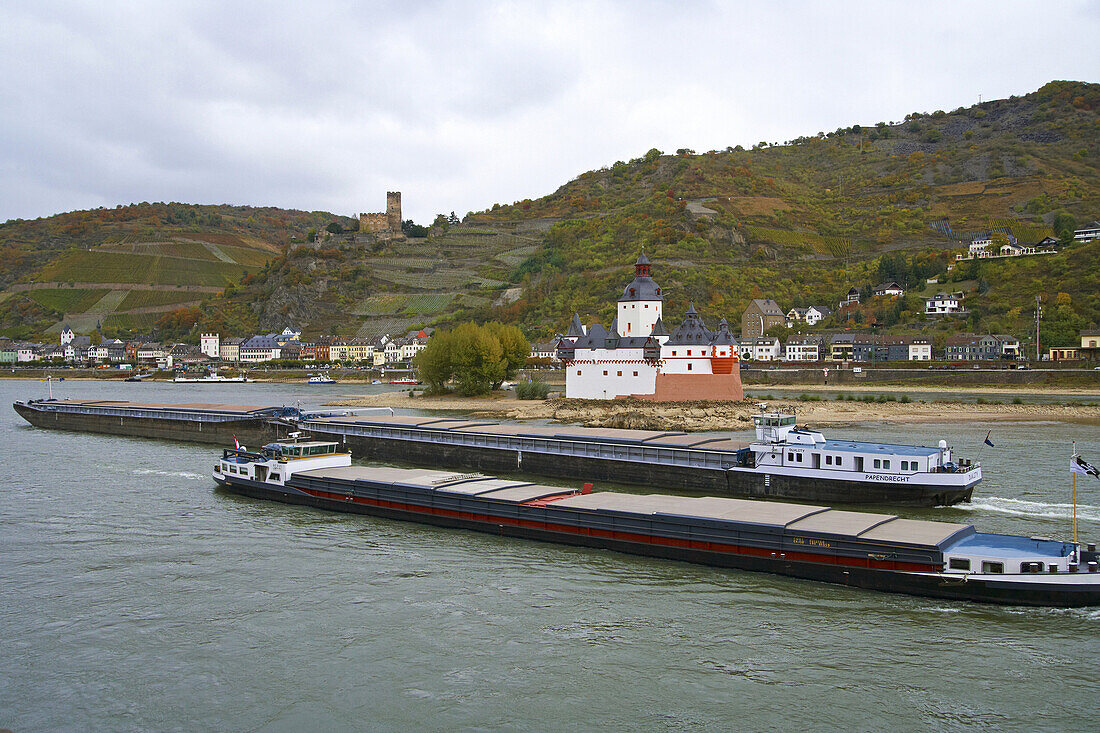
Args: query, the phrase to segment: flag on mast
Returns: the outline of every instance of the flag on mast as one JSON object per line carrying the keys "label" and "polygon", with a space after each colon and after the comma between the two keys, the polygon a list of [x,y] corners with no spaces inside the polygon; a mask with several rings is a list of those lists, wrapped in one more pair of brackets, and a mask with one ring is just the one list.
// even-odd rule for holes
{"label": "flag on mast", "polygon": [[1074,454],[1071,458],[1071,472],[1083,475],[1090,475],[1100,480],[1100,471],[1094,466],[1085,461],[1078,455]]}
{"label": "flag on mast", "polygon": [[991,446],[989,447],[994,447],[994,443],[990,440],[991,430],[987,433],[987,435],[984,441],[984,444]]}
{"label": "flag on mast", "polygon": [[235,435],[234,434],[233,439],[234,439],[235,449],[240,450],[242,447],[239,441]]}

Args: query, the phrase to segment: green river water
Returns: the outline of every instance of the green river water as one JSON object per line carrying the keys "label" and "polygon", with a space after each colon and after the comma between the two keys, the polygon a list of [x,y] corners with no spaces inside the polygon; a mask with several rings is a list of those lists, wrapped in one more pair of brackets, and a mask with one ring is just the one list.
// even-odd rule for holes
{"label": "green river water", "polygon": [[[1096,730],[1100,667],[1100,609],[1048,610],[938,601],[310,509],[237,497],[216,489],[209,470],[220,449],[208,446],[34,429],[9,408],[13,400],[44,396],[47,385],[34,381],[0,381],[3,504],[0,513],[0,727],[18,731],[213,730],[248,731],[437,730]],[[972,522],[985,530],[1064,537],[1070,535],[1070,442],[1094,463],[1100,460],[1100,432],[1095,425],[1054,422],[1001,423],[980,455],[986,475],[971,506],[898,512],[907,516]],[[183,385],[68,382],[53,385],[56,397],[315,405],[345,388],[298,385]],[[825,432],[830,436],[929,444],[945,437],[962,456],[978,457],[987,424],[864,425]],[[1079,481],[1081,537],[1100,541],[1100,480]]]}

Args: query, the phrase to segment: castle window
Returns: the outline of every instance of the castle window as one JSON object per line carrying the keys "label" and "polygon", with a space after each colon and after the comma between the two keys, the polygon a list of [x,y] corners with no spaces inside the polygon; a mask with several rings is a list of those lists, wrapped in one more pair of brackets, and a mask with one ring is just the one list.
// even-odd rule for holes
{"label": "castle window", "polygon": [[689,362],[687,366],[688,371],[692,370],[693,366],[692,363]]}
{"label": "castle window", "polygon": [[635,295],[635,288],[630,288],[630,295],[633,296]]}
{"label": "castle window", "polygon": [[620,370],[621,371],[617,371],[617,376],[620,377],[622,376],[622,371]]}
{"label": "castle window", "polygon": [[677,351],[675,350],[673,350],[672,353],[673,356],[675,356],[677,355]]}
{"label": "castle window", "polygon": [[608,376],[608,371],[606,370],[603,371],[603,376]]}
{"label": "castle window", "polygon": [[636,371],[634,371],[633,374],[634,377],[638,377],[639,375],[640,374]]}
{"label": "castle window", "polygon": [[579,369],[577,372],[577,376],[581,376],[581,372]]}

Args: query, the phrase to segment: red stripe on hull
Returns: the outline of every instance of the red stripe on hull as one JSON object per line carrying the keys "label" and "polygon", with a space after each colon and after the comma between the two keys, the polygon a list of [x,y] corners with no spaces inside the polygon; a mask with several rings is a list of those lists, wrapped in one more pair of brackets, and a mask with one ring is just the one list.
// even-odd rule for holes
{"label": "red stripe on hull", "polygon": [[568,534],[584,535],[608,539],[654,545],[661,545],[737,555],[771,558],[778,557],[794,561],[821,563],[854,567],[923,572],[935,572],[941,568],[928,564],[910,563],[790,551],[779,552],[767,549],[634,533],[606,530],[469,512],[463,512],[392,501],[370,499],[319,490],[294,487],[300,491],[314,497],[340,502],[362,504],[416,513],[448,517],[487,524],[507,525]]}

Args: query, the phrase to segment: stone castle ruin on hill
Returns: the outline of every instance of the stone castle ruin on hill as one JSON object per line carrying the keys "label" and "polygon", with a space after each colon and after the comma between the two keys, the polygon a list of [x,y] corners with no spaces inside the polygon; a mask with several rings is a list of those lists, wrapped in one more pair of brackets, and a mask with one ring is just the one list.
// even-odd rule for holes
{"label": "stone castle ruin on hill", "polygon": [[402,229],[401,204],[401,193],[397,191],[388,191],[386,198],[386,211],[375,213],[359,213],[359,233],[367,233],[375,235],[379,239],[387,240],[394,239],[405,239]]}

